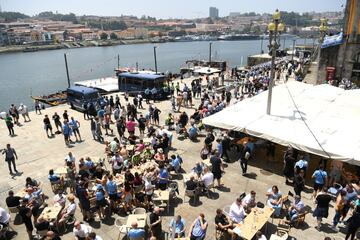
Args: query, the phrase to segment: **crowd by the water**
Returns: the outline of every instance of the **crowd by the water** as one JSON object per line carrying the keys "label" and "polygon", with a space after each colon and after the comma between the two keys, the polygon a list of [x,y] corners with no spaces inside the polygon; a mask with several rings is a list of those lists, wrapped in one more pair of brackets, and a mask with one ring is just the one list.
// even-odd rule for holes
{"label": "crowd by the water", "polygon": [[[214,189],[223,187],[224,165],[238,160],[244,177],[248,176],[248,163],[256,159],[255,153],[259,147],[256,143],[257,139],[247,136],[237,145],[238,159],[233,159],[234,132],[213,129],[203,124],[202,119],[246,98],[252,97],[267,89],[270,77],[270,68],[267,63],[254,67],[242,75],[235,71],[224,73],[217,77],[208,76],[196,78],[189,83],[171,82],[167,87],[171,96],[167,103],[171,105],[172,113],[164,114],[156,102],[155,92],[149,89],[145,97],[140,94],[130,98],[126,92],[122,101],[119,95],[102,97],[97,104],[84,106],[83,120],[77,119],[66,110],[49,116],[41,103],[35,101],[35,114],[44,115],[43,126],[48,138],[63,136],[66,146],[77,147],[75,143],[81,145],[83,139],[80,132],[81,121],[90,121],[90,130],[93,138],[105,152],[104,157],[96,158],[74,156],[72,152],[64,153],[63,167],[51,169],[48,174],[49,183],[41,183],[27,176],[24,188],[17,193],[10,190],[6,202],[9,211],[19,213],[27,231],[29,239],[33,238],[34,229],[39,237],[45,239],[61,239],[61,235],[70,231],[76,239],[98,240],[103,239],[85,222],[104,221],[114,215],[119,235],[126,236],[130,239],[165,239],[164,231],[177,238],[186,237],[192,240],[204,239],[209,236],[208,227],[210,223],[215,223],[217,237],[226,235],[235,240],[246,231],[245,225],[254,214],[260,216],[268,214],[268,218],[285,218],[284,224],[296,228],[306,220],[305,216],[310,212],[302,200],[302,193],[305,189],[305,176],[311,173],[314,185],[313,197],[315,203],[313,213],[317,221],[316,230],[323,231],[322,219],[328,217],[331,201],[335,198],[334,216],[332,229],[336,232],[339,224],[347,227],[346,239],[353,239],[359,227],[360,219],[360,182],[354,178],[351,182],[344,182],[342,162],[332,161],[331,172],[326,172],[323,160],[313,173],[308,172],[309,158],[308,154],[289,148],[284,155],[284,173],[286,184],[293,185],[294,193],[283,194],[277,185],[264,189],[267,199],[265,203],[257,202],[257,194],[253,189],[241,194],[226,208],[216,210],[216,217],[210,221],[202,212],[194,219],[186,219],[178,214],[167,227],[162,225],[162,212],[168,212],[180,192],[176,176],[182,175],[185,183],[184,195],[190,198],[189,204],[195,204],[202,197],[212,197]],[[182,166],[186,158],[172,149],[173,141],[191,141],[195,144],[200,141],[203,146],[199,154],[202,160],[194,162],[192,170],[186,174]],[[3,118],[11,136],[15,136],[16,126],[20,126],[20,114],[26,122],[31,121],[26,105],[21,104],[18,108],[13,104]],[[304,66],[300,63],[283,60],[276,63],[275,80],[285,82]],[[15,148],[9,144],[2,152],[5,156],[10,174],[17,174],[16,161],[18,157]],[[0,208],[0,217],[1,233],[5,235],[11,224],[10,215],[4,208]],[[268,160],[275,158],[275,145],[269,142],[266,146]],[[255,232],[251,239],[267,239],[262,230],[262,225]],[[44,184],[50,184],[54,195],[49,197],[43,190]],[[47,202],[49,198],[53,199],[53,205],[48,207]],[[233,80],[232,84],[225,82],[225,78]],[[194,107],[192,114],[186,113]],[[82,221],[78,219],[81,211]]]}

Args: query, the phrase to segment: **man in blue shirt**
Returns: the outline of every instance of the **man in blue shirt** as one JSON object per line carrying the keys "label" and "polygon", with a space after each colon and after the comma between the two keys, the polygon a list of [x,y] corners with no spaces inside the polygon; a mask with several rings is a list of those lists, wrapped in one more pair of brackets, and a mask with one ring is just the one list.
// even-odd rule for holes
{"label": "man in blue shirt", "polygon": [[312,176],[312,177],[314,180],[314,193],[313,191],[314,199],[316,196],[318,191],[322,189],[325,184],[326,186],[327,182],[327,174],[325,170],[324,172],[324,167],[321,163],[318,170],[315,170]]}
{"label": "man in blue shirt", "polygon": [[295,163],[294,170],[295,168],[295,173],[297,174],[302,170],[304,170],[304,176],[306,176],[306,171],[308,166],[308,162],[305,159],[303,155],[300,155],[300,156],[299,160]]}
{"label": "man in blue shirt", "polygon": [[113,209],[115,205],[115,201],[118,199],[117,192],[117,186],[115,182],[113,180],[113,175],[110,175],[106,184],[106,192],[108,193],[110,201],[110,205]]}
{"label": "man in blue shirt", "polygon": [[174,155],[171,156],[171,161],[170,163],[171,167],[170,169],[175,171],[178,172],[180,170],[181,166],[181,162],[179,158],[180,157],[178,157]]}
{"label": "man in blue shirt", "polygon": [[195,124],[192,124],[188,131],[189,138],[192,140],[196,140],[196,138],[198,134],[198,129],[193,125]]}
{"label": "man in blue shirt", "polygon": [[62,130],[64,137],[65,143],[68,147],[70,144],[70,136],[72,131],[67,120],[64,120]]}
{"label": "man in blue shirt", "polygon": [[159,166],[160,170],[158,178],[158,183],[160,190],[166,190],[169,177],[169,173],[168,172],[164,166],[164,164],[160,164]]}
{"label": "man in blue shirt", "polygon": [[138,226],[137,222],[132,222],[131,225],[132,228],[129,230],[127,235],[130,240],[138,240],[145,239],[145,233],[144,229],[139,229]]}
{"label": "man in blue shirt", "polygon": [[174,230],[174,237],[177,238],[181,237],[185,237],[185,222],[179,214],[176,219],[177,220],[172,219],[169,225],[170,234],[172,235]]}

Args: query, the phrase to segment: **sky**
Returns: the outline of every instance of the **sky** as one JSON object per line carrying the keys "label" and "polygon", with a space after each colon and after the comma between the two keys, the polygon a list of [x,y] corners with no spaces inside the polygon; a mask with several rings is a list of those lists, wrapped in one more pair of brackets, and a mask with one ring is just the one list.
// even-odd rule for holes
{"label": "sky", "polygon": [[160,18],[189,18],[208,17],[210,6],[218,7],[220,16],[226,16],[231,12],[254,12],[261,13],[266,12],[271,13],[277,8],[284,11],[306,12],[313,11],[321,12],[324,11],[339,11],[342,9],[341,5],[345,5],[346,0],[252,0],[133,0],[129,1],[119,0],[0,0],[0,5],[3,11],[15,11],[24,13],[30,15],[34,15],[43,11],[50,11],[62,13],[74,13],[77,15],[89,15],[110,16],[131,15],[140,16],[145,15]]}

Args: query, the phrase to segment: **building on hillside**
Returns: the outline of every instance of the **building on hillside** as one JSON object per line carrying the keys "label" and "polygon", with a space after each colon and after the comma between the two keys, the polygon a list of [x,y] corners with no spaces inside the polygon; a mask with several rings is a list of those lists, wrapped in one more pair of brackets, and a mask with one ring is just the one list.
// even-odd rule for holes
{"label": "building on hillside", "polygon": [[120,39],[141,39],[148,38],[148,34],[149,34],[147,29],[143,28],[129,28],[127,29],[122,31],[118,33],[117,34]]}
{"label": "building on hillside", "polygon": [[215,19],[219,17],[219,12],[218,8],[214,7],[210,7],[209,10],[209,18]]}

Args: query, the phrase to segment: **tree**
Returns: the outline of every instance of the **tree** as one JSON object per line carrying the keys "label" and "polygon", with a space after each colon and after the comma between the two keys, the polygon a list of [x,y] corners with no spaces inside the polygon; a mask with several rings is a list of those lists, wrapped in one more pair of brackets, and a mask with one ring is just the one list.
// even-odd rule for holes
{"label": "tree", "polygon": [[2,18],[6,21],[4,22],[9,22],[16,21],[18,19],[23,19],[28,18],[30,17],[26,15],[18,12],[0,12],[0,18]]}
{"label": "tree", "polygon": [[110,39],[117,40],[118,38],[118,37],[113,31],[110,35]]}
{"label": "tree", "polygon": [[104,32],[102,32],[100,36],[100,39],[103,40],[107,40],[108,38],[108,34]]}

